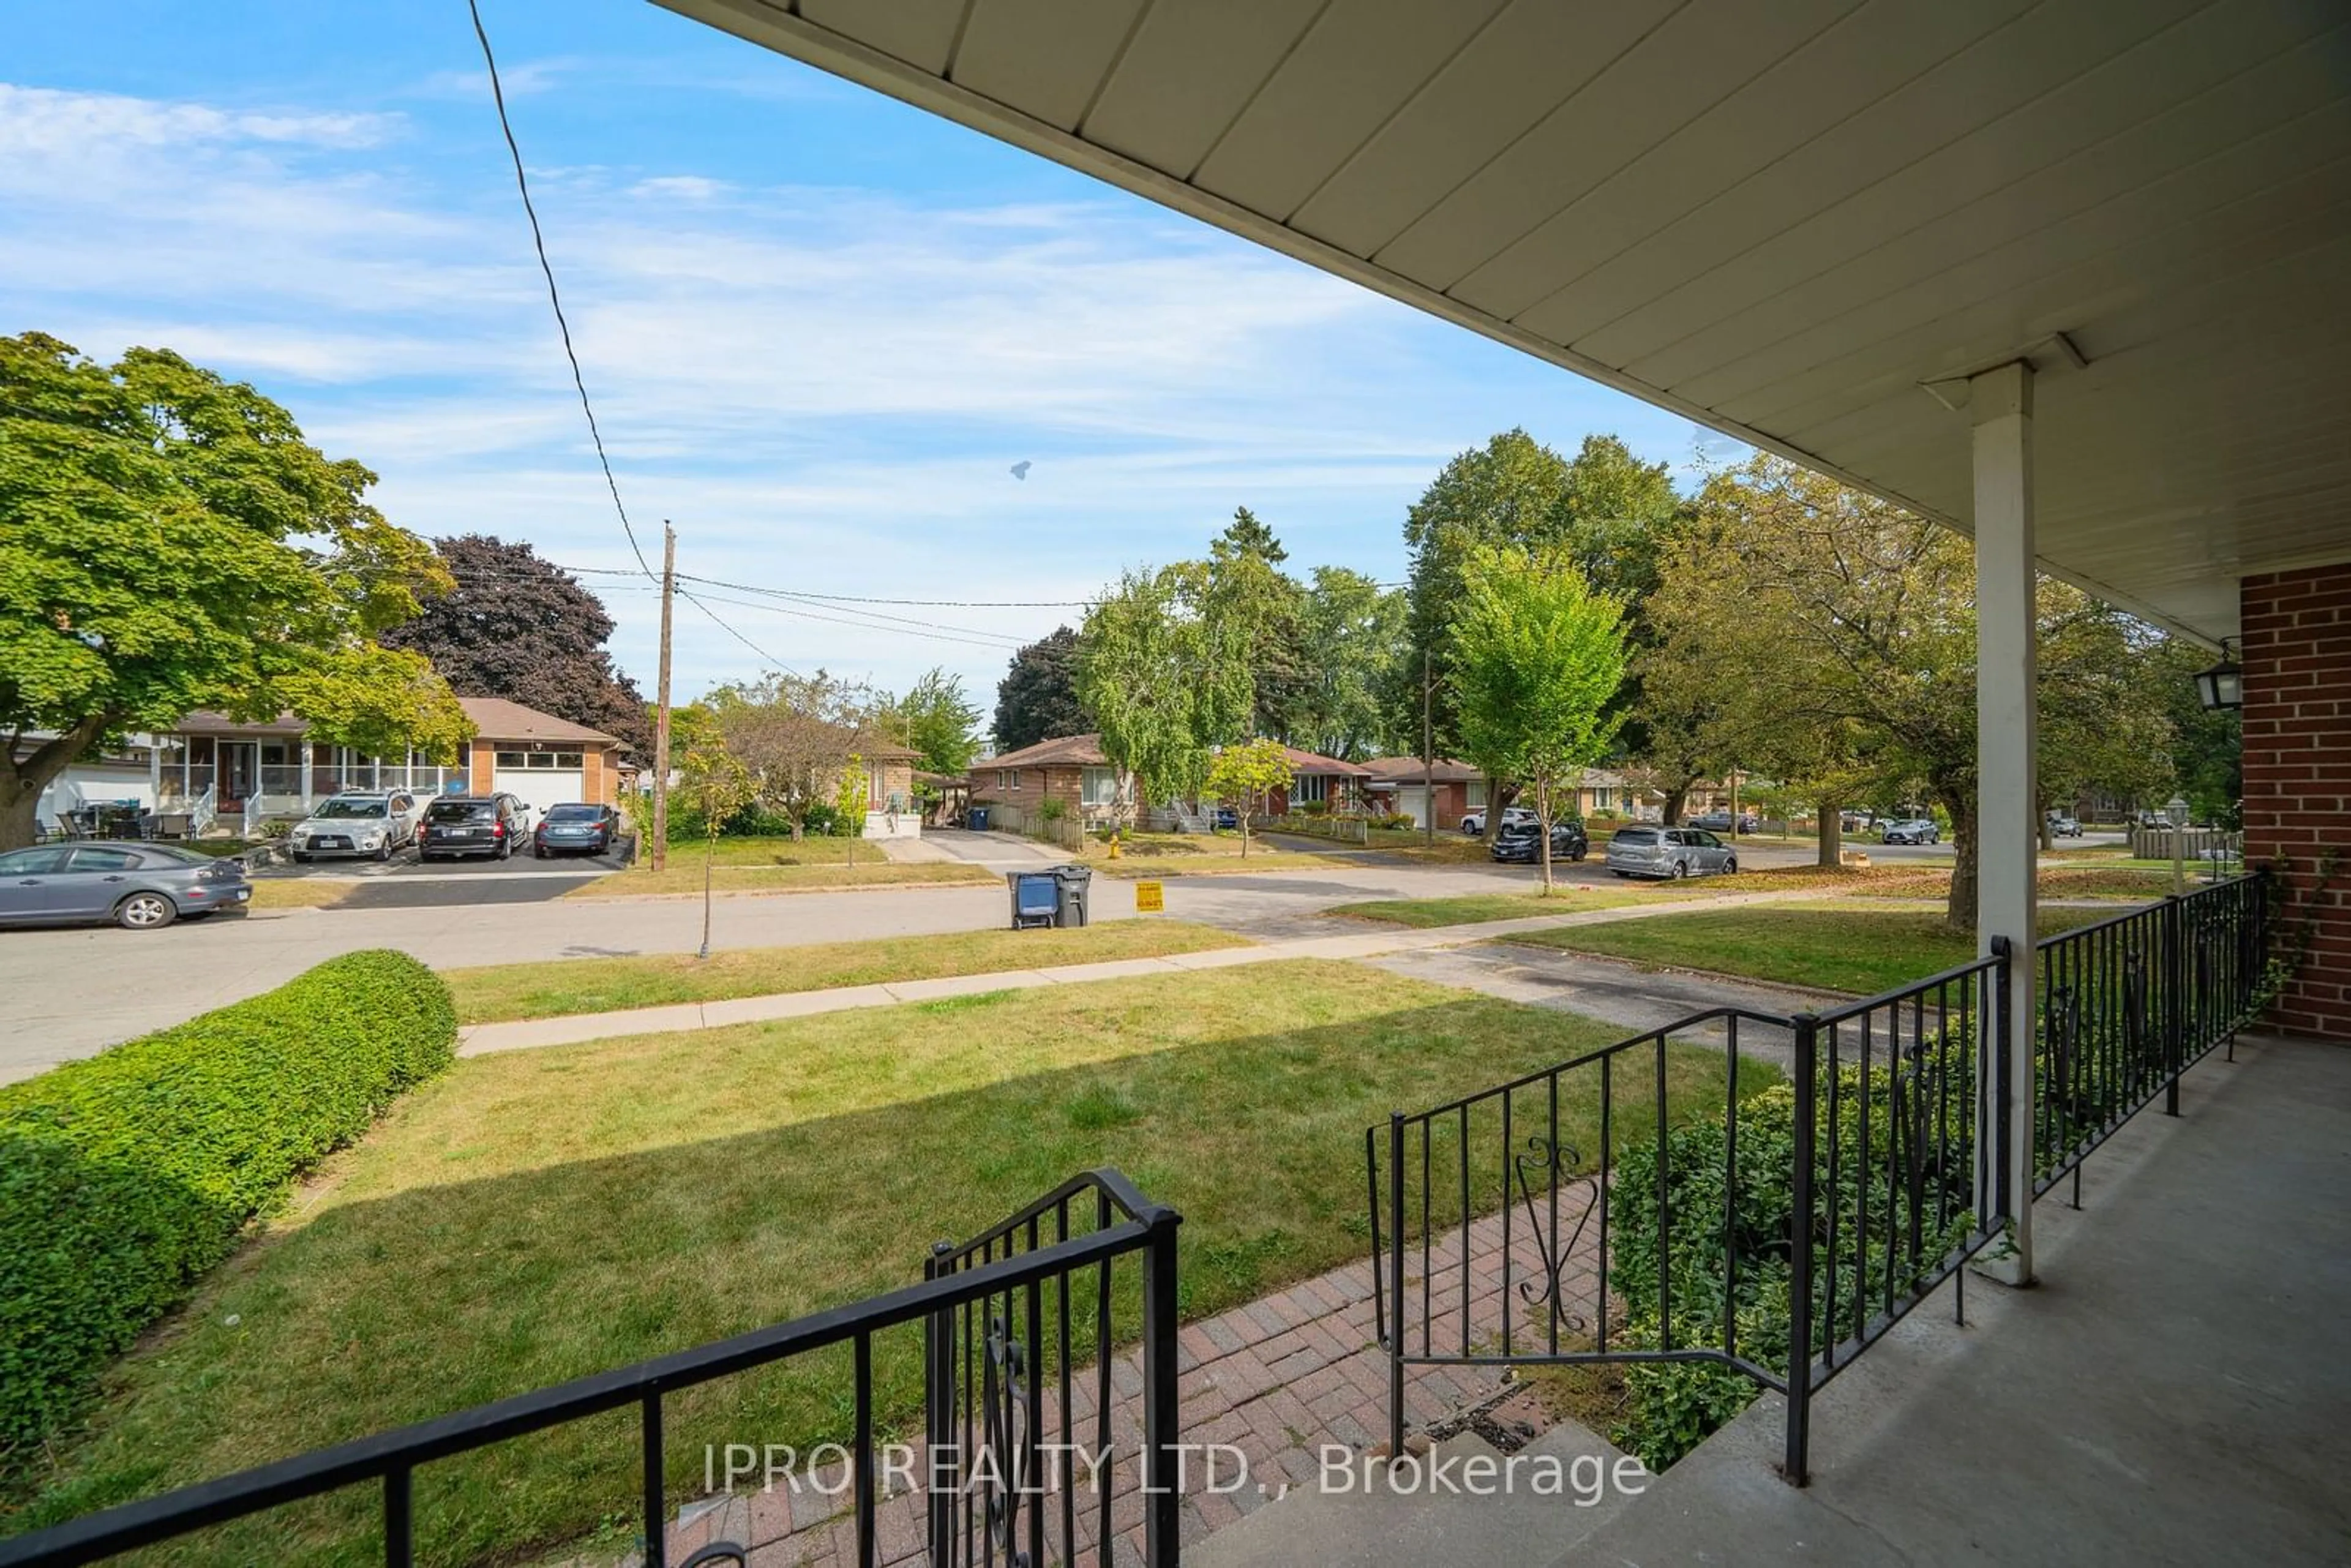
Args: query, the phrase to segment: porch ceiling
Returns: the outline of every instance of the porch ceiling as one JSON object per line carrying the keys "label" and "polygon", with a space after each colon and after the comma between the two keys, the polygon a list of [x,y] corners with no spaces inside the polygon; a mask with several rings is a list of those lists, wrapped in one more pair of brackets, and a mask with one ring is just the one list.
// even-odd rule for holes
{"label": "porch ceiling", "polygon": [[1968,423],[1921,385],[2025,355],[2038,366],[2040,547],[2051,570],[2207,639],[2235,632],[2239,575],[2351,556],[2351,12],[2329,0],[662,0],[659,4],[1013,142],[1965,528],[1970,515]]}

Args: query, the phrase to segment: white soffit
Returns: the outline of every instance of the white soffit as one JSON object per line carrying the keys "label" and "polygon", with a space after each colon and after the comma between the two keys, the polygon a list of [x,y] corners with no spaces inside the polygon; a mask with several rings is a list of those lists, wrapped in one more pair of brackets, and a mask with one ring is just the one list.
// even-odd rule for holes
{"label": "white soffit", "polygon": [[2146,615],[2209,639],[2235,633],[2240,576],[2351,557],[2351,11],[2341,0],[657,0],[672,9],[1015,143],[1964,528],[1970,517],[1967,413],[1925,387],[2021,354],[2036,363],[2038,539],[2047,567]]}

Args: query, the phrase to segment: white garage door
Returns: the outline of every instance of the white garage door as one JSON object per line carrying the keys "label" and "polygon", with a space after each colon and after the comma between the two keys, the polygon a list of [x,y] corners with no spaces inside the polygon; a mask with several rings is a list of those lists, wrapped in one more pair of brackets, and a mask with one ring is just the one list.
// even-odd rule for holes
{"label": "white garage door", "polygon": [[579,752],[498,752],[495,755],[493,790],[512,794],[530,808],[533,821],[537,821],[551,806],[585,800],[584,758]]}
{"label": "white garage door", "polygon": [[1410,816],[1416,827],[1425,826],[1426,822],[1426,790],[1424,786],[1416,784],[1399,787],[1395,793],[1395,810],[1398,813]]}

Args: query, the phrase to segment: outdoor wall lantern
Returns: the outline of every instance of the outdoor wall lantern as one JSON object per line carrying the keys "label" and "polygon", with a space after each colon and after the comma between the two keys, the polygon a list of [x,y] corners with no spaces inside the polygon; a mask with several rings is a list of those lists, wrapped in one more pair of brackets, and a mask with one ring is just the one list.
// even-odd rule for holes
{"label": "outdoor wall lantern", "polygon": [[2165,815],[2169,824],[2176,829],[2181,829],[2189,825],[2191,810],[2189,801],[2176,795],[2165,807]]}
{"label": "outdoor wall lantern", "polygon": [[2236,710],[2242,706],[2242,683],[2241,667],[2230,655],[2228,640],[2223,639],[2220,663],[2198,673],[2194,677],[2201,707],[2209,710]]}

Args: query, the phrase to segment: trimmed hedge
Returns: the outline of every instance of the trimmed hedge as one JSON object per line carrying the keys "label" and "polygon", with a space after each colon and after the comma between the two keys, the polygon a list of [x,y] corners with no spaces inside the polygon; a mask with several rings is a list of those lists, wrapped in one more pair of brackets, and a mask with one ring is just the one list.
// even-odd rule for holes
{"label": "trimmed hedge", "polygon": [[279,1206],[297,1176],[363,1132],[400,1092],[446,1067],[453,1061],[457,1020],[448,987],[422,963],[396,951],[362,951],[329,960],[277,989],[0,1089],[0,1457],[21,1452],[73,1414],[100,1370],[228,1253],[250,1223]]}

